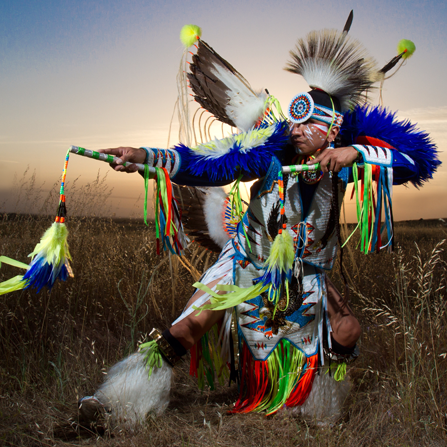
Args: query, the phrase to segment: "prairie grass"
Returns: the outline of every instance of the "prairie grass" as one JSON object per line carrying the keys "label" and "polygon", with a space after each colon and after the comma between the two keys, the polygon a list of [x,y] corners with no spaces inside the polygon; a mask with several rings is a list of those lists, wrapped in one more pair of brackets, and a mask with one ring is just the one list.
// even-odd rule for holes
{"label": "prairie grass", "polygon": [[[188,446],[398,446],[447,445],[447,383],[446,244],[447,228],[439,221],[401,222],[396,225],[397,251],[365,256],[356,251],[354,239],[346,248],[345,261],[351,284],[351,303],[363,327],[359,359],[349,369],[352,385],[344,417],[332,426],[317,426],[285,411],[268,418],[258,414],[228,415],[227,411],[236,398],[237,390],[234,385],[200,393],[188,373],[189,367],[187,359],[175,371],[175,384],[171,403],[165,415],[158,418],[148,417],[147,423],[132,434],[114,427],[102,433],[78,425],[76,402],[81,396],[91,394],[101,382],[108,367],[136,348],[137,342],[154,327],[164,328],[179,314],[192,292],[191,284],[214,259],[214,255],[196,247],[181,261],[155,254],[154,226],[147,227],[139,220],[116,220],[94,217],[99,207],[107,207],[108,189],[97,179],[95,201],[83,217],[69,218],[70,244],[75,278],[55,285],[51,292],[23,291],[0,297],[0,444],[15,446],[81,445]],[[0,218],[0,254],[24,261],[53,219],[46,215],[26,214],[2,214]],[[80,210],[87,210],[84,200],[92,196],[84,189],[72,203]],[[0,272],[0,281],[19,273],[4,264]],[[332,279],[341,286],[338,271],[335,267]]]}

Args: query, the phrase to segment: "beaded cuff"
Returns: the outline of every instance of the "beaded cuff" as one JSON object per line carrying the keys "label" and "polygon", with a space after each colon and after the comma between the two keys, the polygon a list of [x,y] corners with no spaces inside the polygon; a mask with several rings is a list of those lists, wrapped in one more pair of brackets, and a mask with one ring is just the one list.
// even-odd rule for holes
{"label": "beaded cuff", "polygon": [[179,154],[176,150],[168,149],[161,149],[146,147],[140,147],[146,151],[146,155],[145,164],[147,164],[151,167],[160,167],[165,168],[168,172],[171,178],[175,176],[178,171],[180,167],[181,158]]}

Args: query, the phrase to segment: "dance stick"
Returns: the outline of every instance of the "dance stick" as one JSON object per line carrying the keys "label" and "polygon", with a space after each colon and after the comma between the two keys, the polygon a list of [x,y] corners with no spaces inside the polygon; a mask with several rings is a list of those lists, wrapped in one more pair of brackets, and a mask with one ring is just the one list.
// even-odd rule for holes
{"label": "dance stick", "polygon": [[[115,163],[118,157],[108,154],[98,152],[86,149],[81,147],[75,146],[70,146],[70,152],[75,154],[80,155],[99,160],[109,163]],[[307,171],[315,171],[320,169],[319,162],[314,165],[308,165],[304,164],[300,165],[283,166],[283,173],[291,173]],[[144,164],[134,163],[137,167],[139,172],[144,172]],[[155,168],[149,166],[149,173],[154,176],[155,173]],[[125,167],[133,163],[123,163],[124,164],[121,165]]]}
{"label": "dance stick", "polygon": [[307,171],[315,171],[320,170],[320,165],[321,164],[317,163],[313,165],[308,165],[304,164],[298,165],[283,166],[282,170],[284,174],[285,173],[292,173]]}
{"label": "dance stick", "polygon": [[[86,149],[81,147],[75,146],[70,146],[70,152],[75,154],[80,155],[99,160],[109,163],[115,163],[118,158],[112,155]],[[144,172],[144,164],[134,163],[125,162],[125,163],[120,164],[125,167],[131,164],[135,164],[140,172]],[[155,168],[149,167],[149,172],[151,175],[155,175]]]}

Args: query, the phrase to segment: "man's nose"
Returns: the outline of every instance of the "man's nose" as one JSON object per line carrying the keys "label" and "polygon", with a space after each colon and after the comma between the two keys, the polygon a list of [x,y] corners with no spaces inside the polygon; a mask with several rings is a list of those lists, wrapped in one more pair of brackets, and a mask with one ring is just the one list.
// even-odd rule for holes
{"label": "man's nose", "polygon": [[302,132],[302,125],[297,123],[295,123],[292,129],[292,135],[300,135]]}

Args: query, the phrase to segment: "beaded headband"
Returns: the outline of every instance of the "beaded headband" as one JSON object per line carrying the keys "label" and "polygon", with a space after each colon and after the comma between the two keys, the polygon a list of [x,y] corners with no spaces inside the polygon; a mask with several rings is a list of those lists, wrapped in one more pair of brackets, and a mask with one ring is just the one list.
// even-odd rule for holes
{"label": "beaded headband", "polygon": [[292,100],[288,108],[288,116],[291,121],[298,124],[307,121],[308,119],[312,119],[323,122],[330,125],[330,127],[335,126],[340,127],[343,121],[343,115],[335,110],[335,108],[331,109],[315,103],[314,100],[309,93],[304,92],[295,96]]}

